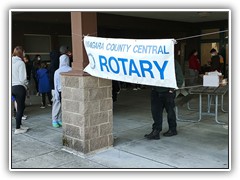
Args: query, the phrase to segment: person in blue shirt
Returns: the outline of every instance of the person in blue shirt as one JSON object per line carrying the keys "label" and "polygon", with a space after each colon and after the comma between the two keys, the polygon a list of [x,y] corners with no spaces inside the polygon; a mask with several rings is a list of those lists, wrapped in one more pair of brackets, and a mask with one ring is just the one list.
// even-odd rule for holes
{"label": "person in blue shirt", "polygon": [[47,95],[49,103],[48,106],[51,106],[52,105],[51,98],[52,98],[51,93],[49,77],[47,68],[46,67],[46,63],[42,62],[40,66],[40,69],[37,70],[37,75],[36,73],[38,84],[38,92],[41,93],[42,97],[42,106],[41,104],[40,108],[45,108],[46,106],[46,95]]}

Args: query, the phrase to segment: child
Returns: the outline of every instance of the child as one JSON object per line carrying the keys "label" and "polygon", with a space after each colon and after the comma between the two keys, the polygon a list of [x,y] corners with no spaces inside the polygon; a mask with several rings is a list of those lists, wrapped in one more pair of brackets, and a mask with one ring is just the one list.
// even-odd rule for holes
{"label": "child", "polygon": [[51,95],[50,84],[49,80],[48,71],[46,67],[46,64],[45,63],[41,63],[40,69],[38,70],[37,71],[38,88],[40,94],[41,92],[42,96],[42,106],[39,108],[45,108],[46,104],[46,95],[47,93],[49,103],[48,106],[51,106],[52,105],[51,98],[52,98]]}

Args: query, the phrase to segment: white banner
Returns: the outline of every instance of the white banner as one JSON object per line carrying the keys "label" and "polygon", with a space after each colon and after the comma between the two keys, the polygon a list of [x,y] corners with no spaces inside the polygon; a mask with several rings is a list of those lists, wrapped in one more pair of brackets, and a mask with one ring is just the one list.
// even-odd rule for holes
{"label": "white banner", "polygon": [[84,39],[84,45],[88,56],[89,62],[88,66],[83,70],[93,76],[102,78],[109,79],[126,82],[148,85],[175,88],[177,88],[175,75],[174,54],[174,39],[163,39],[139,40],[129,39],[107,38],[94,37],[86,36]]}

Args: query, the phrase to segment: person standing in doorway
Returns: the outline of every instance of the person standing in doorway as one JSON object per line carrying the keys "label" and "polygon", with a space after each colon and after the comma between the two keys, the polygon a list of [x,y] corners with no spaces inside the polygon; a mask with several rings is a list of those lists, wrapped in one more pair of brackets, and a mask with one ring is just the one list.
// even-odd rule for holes
{"label": "person standing in doorway", "polygon": [[70,61],[68,55],[67,56],[68,50],[66,46],[61,46],[60,49],[61,57],[60,55],[59,62],[59,68],[55,71],[54,76],[54,93],[52,109],[52,126],[54,127],[58,127],[62,126],[62,120],[61,103],[61,77],[60,73],[64,72],[68,72],[72,70],[72,69],[69,65]]}
{"label": "person standing in doorway", "polygon": [[[172,136],[177,135],[177,127],[175,109],[174,111],[175,105],[175,101],[176,93],[173,88],[161,87],[154,87],[152,88],[151,97],[151,109],[152,117],[154,122],[152,126],[152,132],[148,134],[145,134],[144,138],[145,137],[148,139],[160,139],[160,133],[162,130],[163,114],[163,110],[166,109],[169,129],[167,132],[163,133],[163,136]],[[180,64],[176,61],[175,62],[175,70],[177,86],[181,87],[184,81],[184,79]]]}
{"label": "person standing in doorway", "polygon": [[29,128],[22,125],[22,121],[23,113],[25,108],[25,104],[26,92],[28,83],[27,78],[25,63],[23,61],[24,53],[24,49],[20,46],[16,46],[13,51],[12,58],[12,95],[15,99],[17,104],[16,117],[16,128],[14,134],[26,133]]}
{"label": "person standing in doorway", "polygon": [[198,52],[195,48],[191,53],[188,61],[189,63],[189,71],[190,79],[189,83],[190,85],[194,85],[198,83],[198,79],[199,73],[201,69],[200,60],[199,62],[198,56]]}
{"label": "person standing in doorway", "polygon": [[211,71],[216,71],[221,72],[223,64],[224,63],[223,60],[222,56],[218,54],[217,50],[213,48],[210,50],[211,58],[209,61],[211,67]]}

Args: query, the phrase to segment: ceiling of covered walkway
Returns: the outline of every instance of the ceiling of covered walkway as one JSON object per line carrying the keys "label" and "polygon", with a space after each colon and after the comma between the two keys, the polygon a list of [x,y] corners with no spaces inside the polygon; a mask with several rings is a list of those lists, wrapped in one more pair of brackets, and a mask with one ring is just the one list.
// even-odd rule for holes
{"label": "ceiling of covered walkway", "polygon": [[[221,11],[178,11],[180,10],[172,11],[160,11],[162,10],[156,11],[150,11],[152,10],[146,11],[117,11],[112,10],[108,11],[96,11],[99,13],[111,14],[118,15],[136,17],[155,19],[168,20],[172,21],[187,22],[193,23],[206,22],[213,21],[228,20],[229,16],[229,12],[227,10]],[[14,20],[28,21],[41,22],[65,23],[69,22],[70,15],[69,12],[65,11],[61,12],[57,11],[27,11],[27,13],[26,13],[20,11],[16,12],[12,12],[12,13]]]}

